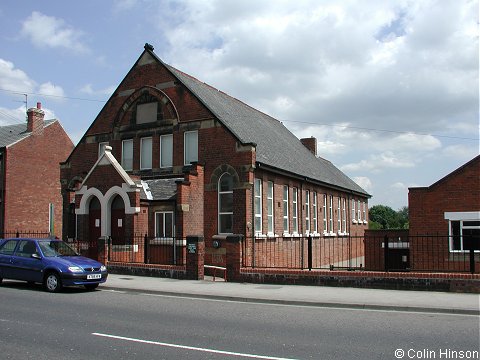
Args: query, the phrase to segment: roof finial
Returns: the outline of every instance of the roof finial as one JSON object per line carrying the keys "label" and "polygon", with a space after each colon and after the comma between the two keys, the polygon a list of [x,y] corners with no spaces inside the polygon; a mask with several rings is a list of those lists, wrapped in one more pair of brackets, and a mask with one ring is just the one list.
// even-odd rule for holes
{"label": "roof finial", "polygon": [[144,48],[146,50],[153,51],[154,49],[153,45],[149,44],[150,43],[145,43]]}

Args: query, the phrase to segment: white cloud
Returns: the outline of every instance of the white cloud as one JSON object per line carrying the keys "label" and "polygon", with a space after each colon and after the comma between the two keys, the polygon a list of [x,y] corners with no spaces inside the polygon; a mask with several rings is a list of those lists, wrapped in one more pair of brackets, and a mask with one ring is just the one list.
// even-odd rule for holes
{"label": "white cloud", "polygon": [[358,176],[360,177],[353,177],[353,180],[361,187],[366,191],[370,193],[372,191],[373,187],[372,181],[367,177],[362,177]]}
{"label": "white cloud", "polygon": [[82,93],[94,96],[97,95],[105,95],[109,96],[112,95],[116,88],[115,86],[111,86],[103,89],[96,89],[98,90],[93,89],[93,88],[92,84],[85,84],[79,91]]}
{"label": "white cloud", "polygon": [[32,92],[36,85],[34,81],[28,77],[28,76],[23,70],[17,69],[13,63],[0,58],[0,88],[6,90],[24,92]]}
{"label": "white cloud", "polygon": [[23,22],[22,27],[21,34],[26,37],[29,38],[33,45],[38,47],[57,48],[63,48],[78,53],[85,53],[89,51],[87,46],[82,41],[84,34],[82,31],[76,29],[69,25],[62,19],[51,16],[45,15],[37,11],[33,11],[31,15]]}
{"label": "white cloud", "polygon": [[47,82],[40,85],[38,90],[39,94],[52,97],[55,98],[61,98],[65,96],[64,90],[60,86],[52,84],[51,82]]}

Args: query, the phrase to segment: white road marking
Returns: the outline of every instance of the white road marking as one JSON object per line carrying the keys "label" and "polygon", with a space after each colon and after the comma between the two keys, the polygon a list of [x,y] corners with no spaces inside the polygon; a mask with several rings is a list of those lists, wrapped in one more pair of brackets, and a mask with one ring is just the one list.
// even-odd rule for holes
{"label": "white road marking", "polygon": [[204,352],[217,354],[234,356],[250,358],[272,360],[296,360],[294,359],[284,358],[259,355],[233,352],[220,350],[188,346],[176,344],[166,343],[154,341],[138,339],[126,337],[107,334],[99,333],[92,333],[92,335],[120,340],[128,341],[146,344],[155,345],[174,348]]}

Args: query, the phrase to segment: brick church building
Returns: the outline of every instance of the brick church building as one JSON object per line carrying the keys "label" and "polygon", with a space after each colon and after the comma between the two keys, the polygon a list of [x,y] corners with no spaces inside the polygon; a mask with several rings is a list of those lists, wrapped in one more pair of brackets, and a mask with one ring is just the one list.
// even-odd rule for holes
{"label": "brick church building", "polygon": [[367,226],[369,194],[327,160],[316,155],[316,140],[312,138],[299,140],[279,121],[165,63],[156,56],[151,45],[146,44],[142,53],[67,159],[61,166],[61,178],[64,207],[64,238],[93,239],[107,236],[114,240],[144,234],[156,238],[184,238],[189,235],[203,235],[207,247],[233,233],[251,237],[299,236],[309,234],[315,236],[362,235]]}

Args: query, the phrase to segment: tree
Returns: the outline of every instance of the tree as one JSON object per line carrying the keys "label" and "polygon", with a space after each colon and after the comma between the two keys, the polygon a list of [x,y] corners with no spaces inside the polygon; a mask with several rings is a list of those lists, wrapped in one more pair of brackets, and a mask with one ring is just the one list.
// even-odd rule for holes
{"label": "tree", "polygon": [[408,207],[404,207],[397,211],[396,211],[389,207],[384,205],[374,205],[369,210],[369,229],[408,229]]}

